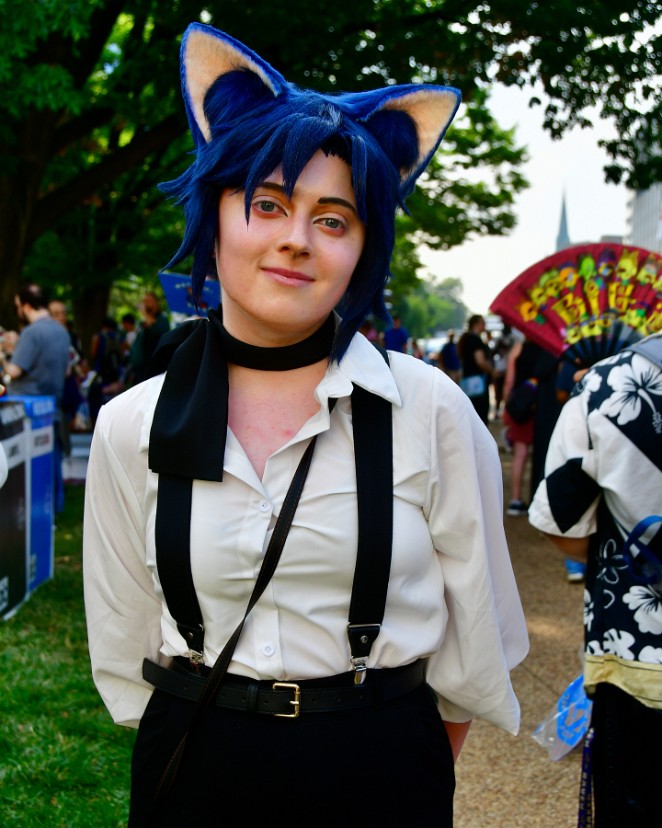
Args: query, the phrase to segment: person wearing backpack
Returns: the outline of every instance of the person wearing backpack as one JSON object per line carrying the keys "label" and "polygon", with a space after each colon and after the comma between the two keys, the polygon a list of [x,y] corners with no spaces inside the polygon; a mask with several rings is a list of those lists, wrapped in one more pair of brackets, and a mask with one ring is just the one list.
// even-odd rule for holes
{"label": "person wearing backpack", "polygon": [[[590,825],[589,813],[595,807],[595,828],[648,828],[659,821],[659,755],[662,733],[662,333],[657,333],[595,364],[580,380],[560,413],[547,453],[544,477],[529,509],[529,518],[563,553],[586,563],[584,610],[585,642],[584,688],[593,702],[591,726],[586,741],[580,825]],[[593,783],[594,801],[589,795]]]}

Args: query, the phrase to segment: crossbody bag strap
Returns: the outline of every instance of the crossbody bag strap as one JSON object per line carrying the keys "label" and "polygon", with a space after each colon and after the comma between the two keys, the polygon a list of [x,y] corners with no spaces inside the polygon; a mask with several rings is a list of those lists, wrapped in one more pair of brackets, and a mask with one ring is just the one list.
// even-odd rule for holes
{"label": "crossbody bag strap", "polygon": [[349,610],[348,631],[352,666],[355,671],[355,683],[362,683],[365,678],[370,651],[380,631],[384,616],[391,565],[393,529],[393,491],[392,404],[387,400],[355,385],[352,395],[352,419],[357,485],[358,517],[358,544],[356,565]]}
{"label": "crossbody bag strap", "polygon": [[[164,771],[156,791],[154,806],[156,808],[170,789],[175,778],[181,761],[189,734],[198,723],[202,715],[214,700],[228,668],[248,615],[259,599],[274,573],[281,555],[303,488],[310,466],[316,441],[316,435],[307,447],[295,473],[283,503],[243,618],[217,658],[207,678],[201,694],[195,706],[189,726],[171,757]],[[190,521],[185,525],[190,531]]]}

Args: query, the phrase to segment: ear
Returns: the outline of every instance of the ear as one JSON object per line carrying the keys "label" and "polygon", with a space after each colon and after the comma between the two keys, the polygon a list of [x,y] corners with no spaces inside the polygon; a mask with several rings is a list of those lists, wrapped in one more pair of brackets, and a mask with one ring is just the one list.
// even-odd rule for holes
{"label": "ear", "polygon": [[183,36],[181,46],[181,72],[183,96],[191,130],[196,146],[211,139],[211,131],[204,114],[204,99],[207,92],[218,77],[234,70],[245,68],[257,74],[275,96],[279,95],[288,85],[285,79],[260,57],[238,41],[213,27],[198,23],[192,23],[186,30]]}
{"label": "ear", "polygon": [[[342,107],[349,112],[371,132],[400,171],[402,187],[405,194],[412,190],[416,181],[427,165],[437,149],[461,102],[461,93],[456,88],[433,85],[418,85],[410,84],[387,87],[362,93],[347,93],[338,97]],[[418,146],[412,154],[392,139],[399,132],[398,119],[400,113],[404,113],[411,118],[416,128]],[[395,123],[389,127],[389,119]],[[391,120],[389,115],[395,115]]]}

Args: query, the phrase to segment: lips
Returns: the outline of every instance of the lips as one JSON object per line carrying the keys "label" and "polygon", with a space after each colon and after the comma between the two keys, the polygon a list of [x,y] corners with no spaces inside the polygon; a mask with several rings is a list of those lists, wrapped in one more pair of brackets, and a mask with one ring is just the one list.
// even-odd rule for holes
{"label": "lips", "polygon": [[313,277],[301,272],[275,267],[263,267],[262,269],[267,273],[272,274],[278,277],[289,282],[294,282],[309,283],[314,281]]}

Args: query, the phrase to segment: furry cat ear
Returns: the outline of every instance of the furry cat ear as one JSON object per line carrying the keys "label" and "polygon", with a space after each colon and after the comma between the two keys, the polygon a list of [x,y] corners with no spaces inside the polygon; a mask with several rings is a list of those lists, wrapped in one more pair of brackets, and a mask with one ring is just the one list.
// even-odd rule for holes
{"label": "furry cat ear", "polygon": [[[460,92],[452,87],[410,84],[391,86],[365,92],[319,96],[340,109],[344,115],[363,125],[373,136],[399,172],[403,195],[408,194],[436,151],[461,102]],[[204,111],[204,102],[207,91],[220,76],[238,69],[248,69],[255,73],[275,98],[286,90],[296,95],[294,87],[265,61],[241,43],[228,35],[205,24],[193,23],[187,29],[182,39],[181,54],[182,89],[188,118],[196,147],[210,140],[211,130]]]}
{"label": "furry cat ear", "polygon": [[265,61],[241,43],[228,35],[205,24],[193,23],[188,26],[183,36],[181,46],[181,70],[183,95],[187,114],[191,130],[196,146],[211,139],[211,130],[204,113],[204,101],[207,91],[220,76],[234,70],[246,68],[258,75],[274,96],[279,95],[288,85],[287,81]]}
{"label": "furry cat ear", "polygon": [[[436,151],[461,102],[461,94],[456,88],[434,85],[409,84],[393,86],[361,93],[346,93],[338,97],[343,109],[348,111],[371,132],[392,162],[400,172],[403,194],[408,194]],[[409,116],[415,127],[417,141],[413,142],[410,137],[411,129],[403,115]]]}

